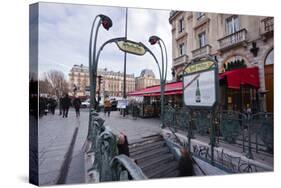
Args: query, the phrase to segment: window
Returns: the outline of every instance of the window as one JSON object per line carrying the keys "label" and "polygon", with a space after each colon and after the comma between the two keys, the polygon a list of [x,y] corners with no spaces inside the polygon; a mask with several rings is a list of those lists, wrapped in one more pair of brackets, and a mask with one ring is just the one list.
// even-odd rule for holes
{"label": "window", "polygon": [[228,35],[232,34],[236,32],[240,29],[239,22],[239,20],[237,16],[233,16],[229,18],[226,20],[226,34]]}
{"label": "window", "polygon": [[184,27],[184,18],[181,18],[179,21],[179,33],[183,32],[185,28]]}
{"label": "window", "polygon": [[181,43],[180,45],[179,43],[179,56],[181,56],[185,54],[185,43]]}
{"label": "window", "polygon": [[197,12],[197,20],[201,20],[204,16],[205,18],[205,13],[203,12]]}
{"label": "window", "polygon": [[268,54],[266,58],[265,65],[270,65],[274,64],[274,53],[272,49],[269,54]]}
{"label": "window", "polygon": [[204,47],[207,43],[206,38],[206,32],[205,31],[203,32],[198,35],[199,43],[199,48],[200,48]]}

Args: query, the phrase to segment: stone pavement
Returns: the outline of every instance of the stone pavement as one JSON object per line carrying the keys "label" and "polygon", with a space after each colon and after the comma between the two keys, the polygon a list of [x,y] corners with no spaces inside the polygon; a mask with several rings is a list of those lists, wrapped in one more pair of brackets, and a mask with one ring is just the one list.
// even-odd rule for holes
{"label": "stone pavement", "polygon": [[[62,118],[62,116],[59,116],[57,110],[55,115],[49,114],[39,119],[38,132],[38,150],[39,181],[40,185],[52,185],[57,184],[59,179],[66,179],[65,181],[72,182],[71,178],[78,179],[72,174],[71,167],[71,159],[80,154],[81,152],[82,146],[85,141],[87,133],[88,123],[88,112],[81,112],[81,117],[76,119],[75,112],[71,109],[69,112],[69,118]],[[67,156],[69,149],[72,141],[76,141],[72,147],[72,155],[71,157]],[[78,128],[77,136],[73,139],[75,128]],[[68,157],[69,161],[65,161],[67,157]],[[63,170],[63,163],[65,168]],[[69,174],[70,176],[66,176]]]}
{"label": "stone pavement", "polygon": [[131,115],[128,115],[124,117],[122,115],[121,116],[119,111],[114,111],[113,113],[112,111],[110,117],[104,116],[104,114],[100,112],[100,117],[101,117],[106,120],[104,125],[109,127],[112,131],[113,133],[117,135],[121,132],[125,133],[127,136],[129,142],[140,139],[147,136],[156,134],[160,134],[161,130],[160,127],[160,123],[159,119],[150,118],[146,119],[140,118],[134,120]]}

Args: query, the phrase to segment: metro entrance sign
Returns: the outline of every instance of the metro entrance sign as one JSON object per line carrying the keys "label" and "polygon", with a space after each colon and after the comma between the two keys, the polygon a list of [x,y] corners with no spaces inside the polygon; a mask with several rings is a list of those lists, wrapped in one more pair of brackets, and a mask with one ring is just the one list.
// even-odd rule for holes
{"label": "metro entrance sign", "polygon": [[218,70],[216,61],[210,58],[206,58],[195,62],[186,66],[184,70],[183,77],[183,90],[184,104],[189,107],[194,108],[212,108],[217,103],[218,97]]}
{"label": "metro entrance sign", "polygon": [[144,47],[142,43],[138,43],[133,41],[127,40],[120,40],[122,41],[117,41],[116,43],[119,49],[125,52],[126,52],[137,55],[144,55],[146,53],[146,49]]}

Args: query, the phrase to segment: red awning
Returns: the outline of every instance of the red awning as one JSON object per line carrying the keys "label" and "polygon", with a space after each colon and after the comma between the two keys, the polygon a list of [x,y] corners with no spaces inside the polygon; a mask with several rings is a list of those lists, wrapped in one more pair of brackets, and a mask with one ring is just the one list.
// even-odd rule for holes
{"label": "red awning", "polygon": [[240,85],[249,85],[258,89],[260,87],[259,82],[259,71],[258,67],[254,67],[250,68],[245,68],[229,71],[223,73],[219,75],[221,80],[225,78],[227,82],[228,88],[236,89],[240,89]]}
{"label": "red awning", "polygon": [[[142,90],[136,91],[129,93],[128,92],[128,96],[160,96],[160,85],[156,85],[158,86],[153,86],[146,88]],[[169,95],[182,94],[182,82],[174,82],[172,83],[167,83],[165,86],[165,95]]]}
{"label": "red awning", "polygon": [[[250,68],[244,68],[225,72],[219,75],[220,80],[225,78],[227,80],[228,88],[236,89],[240,89],[240,85],[250,85],[258,89],[260,87],[259,82],[259,71],[258,67],[254,67]],[[127,95],[130,96],[160,96],[160,87],[158,84],[157,86],[153,86],[146,88],[142,90],[132,92]],[[165,86],[165,95],[173,95],[182,94],[182,83],[181,81],[179,82],[167,83]]]}

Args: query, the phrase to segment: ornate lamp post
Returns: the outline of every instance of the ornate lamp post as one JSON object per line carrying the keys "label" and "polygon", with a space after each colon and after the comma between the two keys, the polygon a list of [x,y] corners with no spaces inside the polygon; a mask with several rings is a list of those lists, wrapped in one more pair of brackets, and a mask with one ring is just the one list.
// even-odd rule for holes
{"label": "ornate lamp post", "polygon": [[[167,67],[168,63],[167,52],[166,46],[163,40],[157,36],[151,36],[149,39],[150,44],[153,45],[157,43],[159,45],[161,52],[161,56],[162,60],[161,69],[157,59],[156,61],[158,66],[160,77],[160,83],[161,93],[160,97],[161,105],[161,128],[165,127],[164,126],[163,120],[164,116],[164,93],[166,81],[167,73]],[[165,54],[165,61],[164,58],[162,44],[164,46]],[[153,55],[155,59],[156,59],[154,55]],[[150,51],[149,51],[150,53],[152,52]]]}
{"label": "ornate lamp post", "polygon": [[[97,78],[96,71],[97,68],[96,63],[96,47],[97,39],[99,28],[101,25],[107,30],[109,30],[112,26],[112,21],[108,16],[100,14],[96,16],[92,24],[90,36],[89,49],[89,66],[90,86],[90,112],[91,114],[91,109],[96,106],[94,103],[96,104],[96,98],[95,100],[96,94],[96,76]],[[98,23],[96,27],[95,33],[94,32],[94,30],[95,22],[99,19]],[[94,36],[94,42],[93,39],[93,35],[94,33],[95,35]]]}

